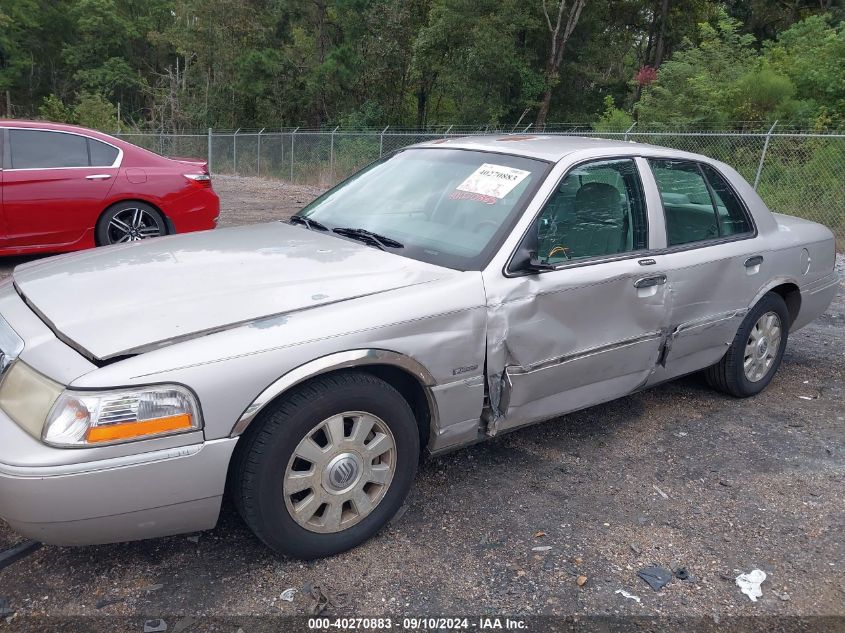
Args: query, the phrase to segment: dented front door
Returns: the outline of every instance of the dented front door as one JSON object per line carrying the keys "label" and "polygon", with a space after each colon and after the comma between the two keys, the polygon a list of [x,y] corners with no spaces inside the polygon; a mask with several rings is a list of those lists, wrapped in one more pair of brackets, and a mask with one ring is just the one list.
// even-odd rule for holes
{"label": "dented front door", "polygon": [[[644,385],[659,361],[669,319],[667,274],[649,253],[662,246],[659,233],[649,228],[661,222],[652,200],[659,198],[654,183],[641,180],[642,159],[616,157],[575,161],[555,180],[534,212],[514,256],[526,263],[509,263],[504,272],[490,268],[484,272],[488,314],[487,373],[489,400],[487,433],[536,421],[620,397]],[[535,265],[525,262],[525,252],[536,252]],[[555,268],[538,272],[538,263]]]}
{"label": "dented front door", "polygon": [[644,384],[657,363],[666,322],[666,285],[661,272],[644,260],[635,258],[599,263],[501,280],[492,290],[488,284],[488,377],[491,411],[488,429],[491,433],[579,409],[627,394]]}

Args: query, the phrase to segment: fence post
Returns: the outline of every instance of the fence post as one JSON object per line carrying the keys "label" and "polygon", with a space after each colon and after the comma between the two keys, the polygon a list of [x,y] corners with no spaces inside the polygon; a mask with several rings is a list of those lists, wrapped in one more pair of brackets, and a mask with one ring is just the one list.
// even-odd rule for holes
{"label": "fence post", "polygon": [[163,156],[164,156],[164,147],[163,134],[163,130],[159,130],[159,154]]}
{"label": "fence post", "polygon": [[237,135],[240,129],[239,127],[233,134],[233,171],[237,176]]}
{"label": "fence post", "polygon": [[444,139],[448,137],[448,135],[451,130],[453,126],[454,125],[450,125],[449,127],[444,134]]}
{"label": "fence post", "polygon": [[212,127],[208,127],[207,152],[207,168],[210,175],[212,172],[212,137]]}
{"label": "fence post", "polygon": [[379,154],[379,158],[381,158],[383,153],[383,139],[385,132],[388,130],[389,126],[388,124],[382,131],[380,135]]}
{"label": "fence post", "polygon": [[632,124],[625,132],[624,137],[624,141],[628,141],[629,133],[633,130],[636,125],[636,121],[632,123]]}
{"label": "fence post", "polygon": [[260,176],[260,167],[261,145],[261,136],[263,132],[266,128],[263,128],[258,132],[257,145],[257,176],[261,177]]}
{"label": "fence post", "polygon": [[331,184],[334,184],[334,139],[335,133],[340,126],[336,126],[331,132],[330,147],[330,180]]}
{"label": "fence post", "polygon": [[298,125],[291,133],[291,142],[290,165],[290,182],[293,183],[294,175],[294,159],[295,155],[294,150],[294,144],[295,134],[299,128],[298,129]]}
{"label": "fence post", "polygon": [[774,129],[778,122],[776,119],[775,121],[769,130],[765,138],[764,144],[761,155],[753,186],[754,190],[756,191],[759,183],[770,139]]}

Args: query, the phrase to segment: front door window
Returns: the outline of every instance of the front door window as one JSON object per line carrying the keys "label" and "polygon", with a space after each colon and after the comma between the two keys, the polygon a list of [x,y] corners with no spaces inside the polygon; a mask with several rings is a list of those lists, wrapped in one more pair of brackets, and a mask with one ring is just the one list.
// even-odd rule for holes
{"label": "front door window", "polygon": [[600,257],[645,249],[647,245],[647,224],[644,198],[635,163],[631,158],[590,163],[575,167],[559,184],[557,189],[541,213],[538,225],[538,257],[543,263],[558,264],[568,261]]}

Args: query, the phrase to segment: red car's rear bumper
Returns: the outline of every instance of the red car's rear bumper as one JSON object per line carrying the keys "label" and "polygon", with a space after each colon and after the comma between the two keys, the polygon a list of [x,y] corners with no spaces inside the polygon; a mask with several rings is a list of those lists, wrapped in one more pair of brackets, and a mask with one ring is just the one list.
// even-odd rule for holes
{"label": "red car's rear bumper", "polygon": [[196,188],[173,202],[168,209],[163,209],[176,233],[181,233],[212,229],[216,227],[220,211],[220,203],[218,195],[210,188]]}

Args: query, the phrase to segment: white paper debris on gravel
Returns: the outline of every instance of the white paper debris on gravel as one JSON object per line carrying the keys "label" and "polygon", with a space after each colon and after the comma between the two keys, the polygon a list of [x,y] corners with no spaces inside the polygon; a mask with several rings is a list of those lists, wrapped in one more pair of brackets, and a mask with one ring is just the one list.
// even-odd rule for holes
{"label": "white paper debris on gravel", "polygon": [[744,594],[748,596],[751,601],[756,602],[758,598],[762,596],[761,584],[766,580],[767,576],[765,572],[759,569],[755,569],[750,572],[741,574],[736,579],[736,584]]}
{"label": "white paper debris on gravel", "polygon": [[621,589],[615,591],[616,594],[621,594],[625,598],[633,600],[637,602],[637,603],[641,603],[641,598]]}

